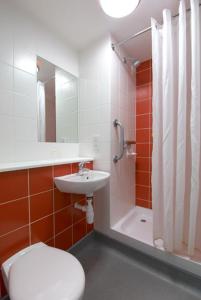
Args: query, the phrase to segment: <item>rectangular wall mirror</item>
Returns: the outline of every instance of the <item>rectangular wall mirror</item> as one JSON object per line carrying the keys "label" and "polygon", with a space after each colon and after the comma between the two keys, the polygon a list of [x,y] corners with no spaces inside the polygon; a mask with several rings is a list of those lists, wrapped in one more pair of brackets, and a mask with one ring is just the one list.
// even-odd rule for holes
{"label": "rectangular wall mirror", "polygon": [[74,76],[51,63],[40,57],[37,57],[37,96],[38,118],[38,142],[78,143],[78,79]]}

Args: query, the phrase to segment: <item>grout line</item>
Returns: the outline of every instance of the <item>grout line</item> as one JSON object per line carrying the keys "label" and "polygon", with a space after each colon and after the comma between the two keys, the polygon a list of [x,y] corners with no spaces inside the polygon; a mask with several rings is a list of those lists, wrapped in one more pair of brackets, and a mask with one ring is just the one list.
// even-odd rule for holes
{"label": "grout line", "polygon": [[149,159],[147,158],[151,159],[151,156],[139,156],[141,155],[137,153],[138,155],[137,154],[138,157],[136,158],[140,158],[141,160],[141,158],[145,159]]}
{"label": "grout line", "polygon": [[31,245],[31,205],[30,190],[30,183],[29,185],[30,179],[29,181],[30,176],[29,169],[27,170],[28,172],[28,199],[29,215],[29,245]]}
{"label": "grout line", "polygon": [[136,117],[145,116],[149,116],[149,117],[153,114],[150,112],[146,112],[148,113],[137,114],[136,112]]}
{"label": "grout line", "polygon": [[71,225],[69,226],[60,232],[56,234],[55,233],[55,237],[56,237],[63,233],[71,228],[73,228],[73,225]]}
{"label": "grout line", "polygon": [[136,98],[136,103],[143,102],[150,102],[151,105],[152,103],[152,95],[149,96]]}
{"label": "grout line", "polygon": [[149,189],[151,188],[151,185],[145,186],[146,185],[136,184],[136,186],[141,187],[145,187]]}
{"label": "grout line", "polygon": [[144,129],[148,130],[152,130],[152,128],[136,128],[136,131],[144,130]]}
{"label": "grout line", "polygon": [[29,189],[29,183],[28,185],[28,192],[26,196],[15,199],[8,201],[0,203],[0,206],[5,204],[12,203],[16,201],[21,201],[19,200],[25,199],[30,197],[39,195],[47,193],[53,191],[52,189],[50,190],[49,190],[35,194],[30,194]]}
{"label": "grout line", "polygon": [[[72,232],[71,243],[73,246],[74,242],[74,236],[73,231],[74,233],[73,228],[73,224],[74,226],[73,221],[73,214],[72,217]],[[74,208],[74,203],[72,194],[70,195],[71,199],[71,203]],[[71,164],[71,175],[73,171],[73,164]]]}
{"label": "grout line", "polygon": [[30,223],[31,225],[36,223],[37,222],[42,220],[51,216],[53,216],[53,213],[49,214],[43,217],[33,221]]}
{"label": "grout line", "polygon": [[70,204],[60,209],[55,211],[54,213],[55,215],[60,212],[70,207],[73,207],[73,205],[71,202]]}
{"label": "grout line", "polygon": [[[150,200],[150,190],[149,188],[148,195],[148,200]],[[149,136],[149,142],[150,140],[150,136],[151,132],[150,130],[148,134]],[[151,161],[149,158],[149,173],[150,171],[150,161]],[[150,143],[149,145],[149,154],[150,152]],[[149,123],[151,126],[150,121],[150,117],[149,119]],[[152,125],[151,128],[152,130]]]}
{"label": "grout line", "polygon": [[150,77],[150,74],[152,78],[152,68],[150,67],[145,68],[147,69],[140,70],[136,72],[136,78],[138,74],[141,75],[142,73],[146,73],[147,76],[147,73]]}
{"label": "grout line", "polygon": [[151,141],[148,141],[140,142],[136,140],[136,145],[146,145],[153,144],[149,142]]}
{"label": "grout line", "polygon": [[148,127],[150,128],[136,128],[136,134],[137,132],[137,131],[144,130],[151,130],[153,128]]}
{"label": "grout line", "polygon": [[25,196],[20,198],[14,199],[16,200],[11,200],[6,202],[0,203],[0,207],[1,206],[11,203],[25,199],[29,197],[28,193],[27,196]]}
{"label": "grout line", "polygon": [[16,229],[10,231],[2,235],[0,235],[0,238],[4,237],[19,230],[29,226],[28,222],[27,224],[23,225],[24,226],[19,227]]}
{"label": "grout line", "polygon": [[53,239],[55,238],[53,237],[50,238],[43,243],[47,243]]}
{"label": "grout line", "polygon": [[[0,202],[0,206],[6,204],[21,200],[29,197],[30,195],[30,197],[35,196],[46,193],[54,190],[50,189],[39,193],[34,194],[30,194],[30,190],[29,183],[28,181],[28,191],[27,195],[16,199],[11,200],[1,203]],[[28,168],[27,170],[29,170]]]}
{"label": "grout line", "polygon": [[78,221],[72,224],[75,225],[76,225],[82,221],[86,219],[86,216],[82,218]]}
{"label": "grout line", "polygon": [[142,170],[138,170],[137,173],[143,173],[150,174],[152,172]]}
{"label": "grout line", "polygon": [[55,189],[47,189],[49,190],[42,191],[38,193],[32,194],[30,194],[31,197],[34,196],[40,195],[54,190]]}
{"label": "grout line", "polygon": [[148,202],[149,203],[151,201],[139,198],[136,198],[136,202],[138,200]]}
{"label": "grout line", "polygon": [[[55,198],[54,193],[55,195],[54,190],[55,190],[54,187],[54,181],[53,179],[52,185],[53,183],[53,189],[52,193],[53,193],[52,199],[53,203],[53,244],[55,248]],[[52,165],[52,178],[54,179],[54,168]]]}
{"label": "grout line", "polygon": [[[150,201],[150,190],[149,188],[148,194],[148,198]],[[150,169],[151,163],[150,164],[151,158],[149,161],[149,171],[150,173]],[[148,147],[149,147],[149,154],[150,152],[150,143]],[[149,133],[149,141],[150,139],[150,131]]]}
{"label": "grout line", "polygon": [[150,189],[151,185],[148,185],[136,184],[136,188],[137,186],[141,187],[145,187]]}
{"label": "grout line", "polygon": [[148,86],[151,86],[152,88],[152,81],[149,81],[149,82],[142,84],[137,85],[136,83],[136,88]]}
{"label": "grout line", "polygon": [[137,168],[136,173],[141,172],[142,173],[143,172],[147,174],[148,175],[150,175],[150,172],[149,171],[141,170],[142,169],[138,170]]}
{"label": "grout line", "polygon": [[140,198],[136,198],[136,200],[144,201],[147,202],[151,202],[149,200],[145,200]]}
{"label": "grout line", "polygon": [[152,64],[151,66],[145,67],[145,68],[141,70],[137,70],[136,73],[136,75],[139,73],[149,70],[153,71],[152,70]]}

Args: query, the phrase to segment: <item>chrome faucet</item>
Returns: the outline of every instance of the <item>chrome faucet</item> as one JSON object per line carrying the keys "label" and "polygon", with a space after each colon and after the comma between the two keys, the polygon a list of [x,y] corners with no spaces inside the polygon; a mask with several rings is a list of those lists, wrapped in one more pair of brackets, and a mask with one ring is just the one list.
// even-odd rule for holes
{"label": "chrome faucet", "polygon": [[86,163],[87,164],[89,162],[80,162],[79,165],[79,169],[78,173],[79,175],[83,175],[85,173],[83,172],[87,172],[91,170],[89,169],[84,167]]}

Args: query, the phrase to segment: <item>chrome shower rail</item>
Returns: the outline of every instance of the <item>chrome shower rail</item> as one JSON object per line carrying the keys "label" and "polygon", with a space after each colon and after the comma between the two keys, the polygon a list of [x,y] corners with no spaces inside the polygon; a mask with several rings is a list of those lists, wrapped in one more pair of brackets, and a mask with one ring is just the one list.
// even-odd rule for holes
{"label": "chrome shower rail", "polygon": [[114,156],[113,158],[113,162],[116,163],[123,157],[124,153],[125,146],[124,133],[124,128],[120,122],[116,119],[115,119],[113,123],[113,124],[116,129],[119,125],[120,129],[120,140],[119,144],[120,148],[120,152],[119,154]]}
{"label": "chrome shower rail", "polygon": [[[152,28],[150,25],[149,27],[145,28],[138,32],[123,40],[118,42],[114,43],[111,44],[112,50],[115,51],[116,47],[120,46],[139,36],[149,31],[151,31],[151,27]],[[179,12],[178,14],[172,16],[172,18],[177,18],[179,16]],[[189,9],[186,9],[187,13],[191,11],[191,8],[187,8]],[[199,3],[199,6],[201,6],[201,3]]]}

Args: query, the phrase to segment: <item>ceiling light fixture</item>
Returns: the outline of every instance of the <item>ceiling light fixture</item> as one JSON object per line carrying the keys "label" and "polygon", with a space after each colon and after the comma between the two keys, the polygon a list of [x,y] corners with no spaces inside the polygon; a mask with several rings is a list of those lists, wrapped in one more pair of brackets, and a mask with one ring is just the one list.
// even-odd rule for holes
{"label": "ceiling light fixture", "polygon": [[130,14],[135,10],[138,5],[140,1],[141,0],[99,0],[101,6],[104,12],[108,15],[115,18],[121,18],[126,16]]}

